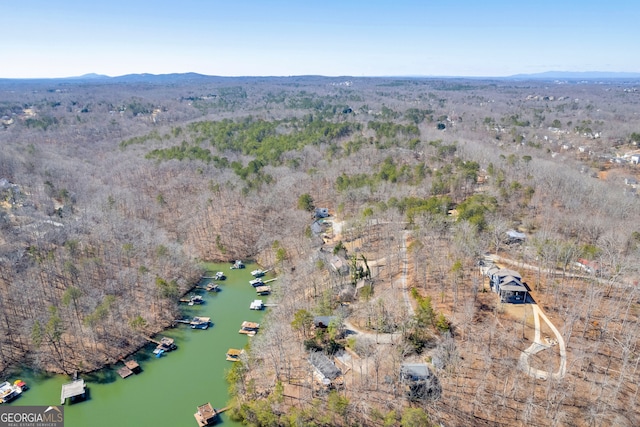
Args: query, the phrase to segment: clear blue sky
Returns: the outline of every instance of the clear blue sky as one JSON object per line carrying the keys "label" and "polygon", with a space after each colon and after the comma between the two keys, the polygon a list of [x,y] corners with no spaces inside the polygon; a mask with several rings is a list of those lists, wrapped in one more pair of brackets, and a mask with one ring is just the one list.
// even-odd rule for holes
{"label": "clear blue sky", "polygon": [[640,3],[636,0],[539,0],[535,1],[467,0],[312,1],[258,0],[82,0],[17,0],[0,4],[0,78],[64,77],[93,73],[115,76],[132,73],[154,73],[195,72],[211,75],[234,76],[281,76],[315,74],[321,75],[382,76],[397,75],[498,76],[549,71],[611,71],[640,72]]}

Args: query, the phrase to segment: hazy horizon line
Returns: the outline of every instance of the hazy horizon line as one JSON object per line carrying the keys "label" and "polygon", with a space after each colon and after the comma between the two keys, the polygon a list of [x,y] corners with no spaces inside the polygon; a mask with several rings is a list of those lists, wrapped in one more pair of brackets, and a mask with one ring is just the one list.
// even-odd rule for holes
{"label": "hazy horizon line", "polygon": [[314,74],[268,75],[228,75],[206,74],[192,71],[186,72],[152,73],[145,72],[139,73],[130,73],[118,75],[110,75],[92,72],[83,74],[59,77],[0,77],[0,80],[61,80],[84,79],[114,79],[133,76],[144,77],[151,77],[195,75],[203,77],[234,78],[285,78],[308,77],[339,78],[455,78],[478,79],[508,79],[533,77],[546,78],[640,78],[640,72],[620,71],[569,71],[552,70],[536,73],[522,73],[506,75],[481,76],[445,74],[411,74],[389,75],[352,75],[346,74],[336,75]]}

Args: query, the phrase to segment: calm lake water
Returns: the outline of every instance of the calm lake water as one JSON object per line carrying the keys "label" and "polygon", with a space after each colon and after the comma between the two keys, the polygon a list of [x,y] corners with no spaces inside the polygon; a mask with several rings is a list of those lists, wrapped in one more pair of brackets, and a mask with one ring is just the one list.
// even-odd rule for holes
{"label": "calm lake water", "polygon": [[[180,325],[161,334],[175,339],[178,349],[156,359],[152,353],[155,345],[151,344],[133,356],[141,364],[142,372],[122,380],[116,371],[122,363],[93,375],[80,375],[87,382],[89,398],[85,401],[65,405],[65,427],[160,426],[198,426],[194,417],[198,405],[210,402],[215,409],[225,407],[229,399],[228,386],[225,380],[225,373],[233,364],[225,360],[227,348],[243,348],[251,338],[238,333],[242,320],[261,322],[263,313],[249,309],[250,302],[258,298],[266,301],[266,297],[257,297],[254,289],[248,282],[252,277],[250,273],[257,266],[248,264],[245,269],[231,270],[229,264],[208,264],[206,269],[224,272],[228,279],[218,282],[222,290],[217,293],[209,293],[203,290],[196,290],[207,301],[202,305],[184,308],[184,316],[209,316],[214,325],[206,330],[193,330],[187,325]],[[10,405],[16,406],[31,405],[60,405],[61,385],[69,381],[67,376],[38,377],[27,371],[19,376],[32,387]],[[241,426],[231,421],[223,412],[219,425],[230,426]],[[210,283],[206,279],[202,284]]]}

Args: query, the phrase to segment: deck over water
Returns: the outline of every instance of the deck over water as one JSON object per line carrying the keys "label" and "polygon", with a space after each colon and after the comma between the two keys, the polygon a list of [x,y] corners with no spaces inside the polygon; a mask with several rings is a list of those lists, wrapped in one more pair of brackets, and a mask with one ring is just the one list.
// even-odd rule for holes
{"label": "deck over water", "polygon": [[62,385],[61,394],[61,404],[64,404],[67,398],[72,398],[81,395],[85,393],[85,383],[83,379],[79,379],[74,381],[70,383],[64,384]]}

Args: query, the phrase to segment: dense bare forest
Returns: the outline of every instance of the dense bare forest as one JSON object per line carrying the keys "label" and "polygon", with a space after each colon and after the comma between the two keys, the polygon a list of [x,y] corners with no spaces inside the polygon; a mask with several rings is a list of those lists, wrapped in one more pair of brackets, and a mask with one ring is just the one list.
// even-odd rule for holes
{"label": "dense bare forest", "polygon": [[[235,397],[233,416],[252,425],[455,426],[480,425],[634,426],[640,424],[640,293],[637,263],[640,245],[640,204],[636,192],[640,154],[639,83],[620,80],[580,82],[293,77],[289,78],[218,78],[187,74],[87,80],[0,81],[0,314],[0,371],[22,364],[53,372],[93,371],[137,350],[147,337],[167,327],[178,312],[177,299],[193,287],[202,273],[201,260],[253,259],[279,273],[274,293],[279,305],[266,314],[266,327],[253,340],[246,357],[228,373]],[[501,304],[480,267],[490,263],[519,272],[536,304]],[[401,374],[406,366],[427,366],[429,381],[413,383]],[[331,381],[318,382],[313,368],[323,363],[339,372]],[[316,207],[328,208],[330,216],[316,221],[312,217]],[[546,314],[548,322],[538,326],[538,309]],[[329,318],[329,325],[318,326],[317,316]],[[549,344],[526,350],[543,339]]]}

